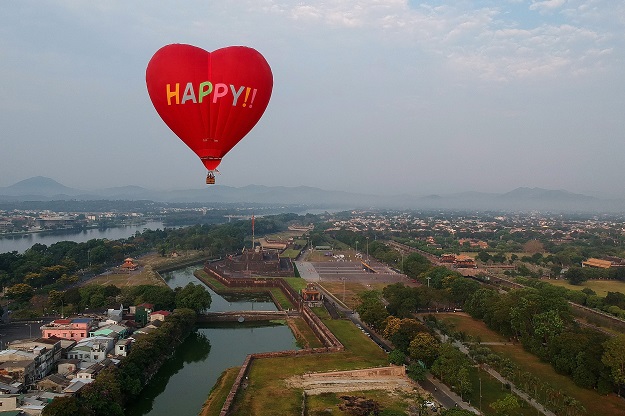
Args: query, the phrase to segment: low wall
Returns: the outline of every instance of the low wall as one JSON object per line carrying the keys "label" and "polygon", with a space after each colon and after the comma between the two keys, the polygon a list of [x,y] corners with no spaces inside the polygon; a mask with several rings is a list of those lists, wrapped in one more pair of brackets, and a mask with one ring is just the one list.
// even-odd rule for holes
{"label": "low wall", "polygon": [[344,371],[338,371],[322,373],[314,373],[314,377],[321,377],[330,379],[335,378],[342,379],[347,377],[360,378],[390,377],[402,376],[406,376],[406,368],[402,365],[397,366],[392,366]]}

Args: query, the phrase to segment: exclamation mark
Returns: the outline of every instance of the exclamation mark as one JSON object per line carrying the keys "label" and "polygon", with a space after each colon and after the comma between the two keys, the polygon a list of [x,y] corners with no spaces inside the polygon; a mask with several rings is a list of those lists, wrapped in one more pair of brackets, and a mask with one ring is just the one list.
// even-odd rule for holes
{"label": "exclamation mark", "polygon": [[249,108],[252,108],[252,105],[254,101],[257,90],[258,89],[254,89],[252,92],[252,96],[250,102]]}
{"label": "exclamation mark", "polygon": [[247,87],[246,90],[243,106],[244,107],[248,106],[247,105],[247,101],[249,97],[250,89],[251,88]]}

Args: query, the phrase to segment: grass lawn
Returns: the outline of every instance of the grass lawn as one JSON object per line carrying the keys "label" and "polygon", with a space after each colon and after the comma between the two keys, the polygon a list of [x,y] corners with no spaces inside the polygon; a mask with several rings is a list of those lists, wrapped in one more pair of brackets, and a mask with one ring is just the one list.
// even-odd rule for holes
{"label": "grass lawn", "polygon": [[[487,345],[491,350],[500,356],[508,358],[518,366],[522,371],[530,373],[553,388],[580,401],[587,410],[589,415],[608,415],[625,414],[625,402],[614,395],[602,396],[595,391],[578,387],[570,378],[556,373],[550,364],[541,361],[535,356],[527,352],[518,344],[508,344],[504,345]],[[453,323],[456,331],[461,331],[474,336],[480,336],[483,342],[496,342],[501,341],[501,336],[487,328],[486,325],[464,314],[446,314],[436,316],[443,321]],[[539,401],[544,402],[544,396],[539,393]],[[484,407],[484,397],[483,399],[483,411]]]}
{"label": "grass lawn", "polygon": [[292,376],[312,372],[359,369],[387,365],[388,361],[386,353],[354,326],[350,321],[342,320],[328,320],[322,317],[323,321],[346,347],[344,352],[293,357],[284,357],[256,360],[252,364],[250,371],[248,387],[240,392],[235,399],[236,409],[232,415],[284,415],[301,414],[302,398],[302,390],[286,387],[285,380]]}
{"label": "grass lawn", "polygon": [[619,292],[625,294],[625,282],[609,280],[589,280],[579,285],[572,285],[565,280],[559,280],[552,279],[543,281],[551,284],[553,285],[564,287],[568,289],[581,291],[585,288],[589,288],[596,292],[598,296],[605,297],[608,292]]}
{"label": "grass lawn", "polygon": [[150,268],[143,267],[138,270],[127,272],[117,270],[110,273],[99,275],[88,281],[88,284],[103,285],[103,286],[112,285],[116,286],[120,288],[124,287],[144,285],[167,286],[165,282]]}
{"label": "grass lawn", "polygon": [[479,337],[482,342],[507,342],[506,338],[489,329],[484,322],[475,319],[464,313],[451,313],[447,314],[436,314],[435,317],[444,322],[454,331],[459,332],[463,332],[474,337]]}
{"label": "grass lawn", "polygon": [[320,285],[342,301],[345,299],[344,304],[351,309],[355,309],[360,302],[358,296],[361,293],[368,290],[376,290],[380,291],[389,284],[383,283],[375,283],[368,286],[360,283],[350,282],[352,283],[345,283],[337,281],[324,281]]}
{"label": "grass lawn", "polygon": [[300,250],[292,249],[285,249],[280,255],[280,257],[285,257],[293,259],[298,258],[296,257],[300,254]]}
{"label": "grass lawn", "polygon": [[284,278],[284,279],[293,289],[299,293],[300,291],[306,287],[307,283],[304,279],[297,277],[286,277],[288,278]]}

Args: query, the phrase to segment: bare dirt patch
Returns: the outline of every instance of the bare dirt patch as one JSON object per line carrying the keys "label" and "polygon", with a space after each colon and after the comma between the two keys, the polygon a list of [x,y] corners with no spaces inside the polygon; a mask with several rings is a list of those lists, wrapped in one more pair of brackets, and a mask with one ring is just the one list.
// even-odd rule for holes
{"label": "bare dirt patch", "polygon": [[309,373],[302,375],[294,376],[286,380],[288,386],[296,388],[301,388],[305,391],[307,395],[316,395],[326,393],[339,393],[375,390],[413,392],[417,390],[421,391],[420,386],[405,375],[398,374],[395,372],[388,374],[380,369],[366,369],[364,370],[343,371],[324,373]]}

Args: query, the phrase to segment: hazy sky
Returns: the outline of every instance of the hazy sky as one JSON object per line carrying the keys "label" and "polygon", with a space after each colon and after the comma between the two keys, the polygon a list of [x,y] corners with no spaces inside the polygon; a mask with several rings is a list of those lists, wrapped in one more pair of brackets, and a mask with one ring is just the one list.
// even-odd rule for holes
{"label": "hazy sky", "polygon": [[230,45],[249,45],[263,54],[273,70],[275,90],[261,122],[222,160],[218,185],[312,186],[327,189],[384,194],[405,193],[418,194],[482,191],[505,192],[521,186],[561,189],[579,193],[625,196],[625,3],[619,0],[474,1],[330,0],[305,2],[283,0],[181,1],[19,1],[4,1],[0,10],[0,187],[40,174],[68,186],[85,189],[130,185],[159,189],[204,187],[205,169],[197,157],[162,122],[149,100],[145,84],[145,69],[153,53],[168,43],[188,43],[210,51]]}

